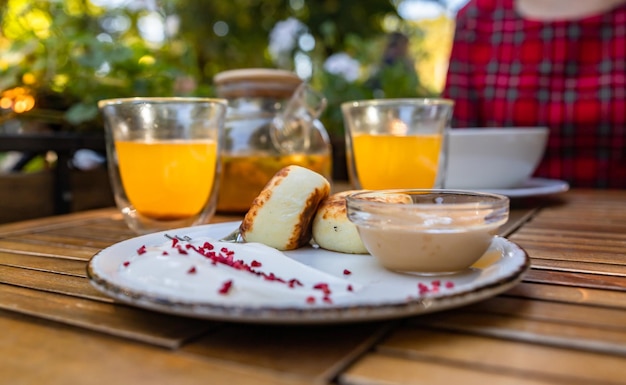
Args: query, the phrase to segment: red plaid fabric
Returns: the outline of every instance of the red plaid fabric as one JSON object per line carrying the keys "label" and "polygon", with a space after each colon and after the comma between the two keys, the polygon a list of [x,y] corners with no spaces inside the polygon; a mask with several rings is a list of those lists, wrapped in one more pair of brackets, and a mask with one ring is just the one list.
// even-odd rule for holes
{"label": "red plaid fabric", "polygon": [[535,176],[567,180],[573,187],[626,188],[626,3],[607,13],[572,21],[555,21],[547,22],[526,20],[519,16],[513,6],[513,0],[472,0],[458,12],[456,30],[444,96],[455,100],[454,127],[546,126],[551,129],[545,156]]}

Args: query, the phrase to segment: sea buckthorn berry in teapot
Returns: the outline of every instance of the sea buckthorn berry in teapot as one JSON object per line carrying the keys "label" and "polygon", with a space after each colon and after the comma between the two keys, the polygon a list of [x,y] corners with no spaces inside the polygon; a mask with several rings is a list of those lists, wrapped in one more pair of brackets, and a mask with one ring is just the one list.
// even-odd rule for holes
{"label": "sea buckthorn berry in teapot", "polygon": [[296,131],[308,136],[301,141],[306,146],[277,146],[276,141],[275,123],[288,106],[292,106],[293,97],[297,90],[303,90],[303,80],[293,73],[288,71],[272,69],[237,69],[219,73],[215,76],[214,81],[219,96],[228,100],[229,105],[225,125],[225,144],[222,150],[221,157],[223,170],[219,188],[218,211],[238,213],[246,212],[254,199],[276,172],[288,165],[298,165],[314,171],[330,179],[332,169],[330,140],[324,127],[315,114],[310,113],[298,115],[298,120],[309,115],[311,121],[301,121],[308,126]]}

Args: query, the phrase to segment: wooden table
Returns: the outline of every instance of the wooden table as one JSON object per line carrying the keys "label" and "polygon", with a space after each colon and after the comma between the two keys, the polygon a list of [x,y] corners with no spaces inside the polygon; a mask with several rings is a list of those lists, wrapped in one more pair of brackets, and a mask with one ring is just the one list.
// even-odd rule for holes
{"label": "wooden table", "polygon": [[[572,191],[552,197],[514,201],[511,221],[502,233],[525,248],[532,259],[532,267],[522,283],[504,294],[476,304],[439,313],[398,320],[339,325],[313,326],[252,325],[199,320],[161,314],[118,304],[91,287],[85,273],[86,263],[97,250],[133,236],[114,209],[92,211],[0,226],[0,384],[322,384],[622,384],[626,378],[626,191]],[[216,222],[233,218],[218,216]]]}

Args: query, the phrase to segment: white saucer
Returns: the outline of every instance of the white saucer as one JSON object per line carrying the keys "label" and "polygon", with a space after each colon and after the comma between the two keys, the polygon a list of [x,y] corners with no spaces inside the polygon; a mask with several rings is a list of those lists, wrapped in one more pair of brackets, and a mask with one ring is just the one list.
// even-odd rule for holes
{"label": "white saucer", "polygon": [[501,194],[510,197],[528,197],[561,193],[569,190],[569,184],[566,182],[561,180],[538,178],[531,178],[519,187],[508,189],[494,189],[480,190],[487,192]]}
{"label": "white saucer", "polygon": [[116,299],[130,305],[183,316],[241,322],[264,323],[310,324],[364,321],[395,318],[433,312],[469,304],[502,293],[518,283],[530,265],[529,258],[523,249],[505,238],[495,237],[489,249],[479,261],[465,271],[451,275],[434,276],[423,276],[395,273],[382,268],[371,255],[342,254],[312,247],[306,247],[284,253],[292,260],[291,264],[303,264],[302,268],[289,270],[305,283],[308,274],[325,274],[336,280],[340,279],[355,287],[354,292],[334,299],[332,303],[317,303],[313,305],[302,301],[294,301],[282,296],[259,296],[250,302],[238,302],[225,299],[217,301],[209,295],[200,298],[192,295],[186,290],[171,291],[153,283],[144,284],[125,280],[120,273],[120,267],[141,249],[162,244],[166,241],[165,235],[198,239],[204,237],[219,238],[239,227],[238,221],[179,229],[140,236],[116,244],[102,250],[93,257],[88,265],[87,272],[91,283],[95,288]]}

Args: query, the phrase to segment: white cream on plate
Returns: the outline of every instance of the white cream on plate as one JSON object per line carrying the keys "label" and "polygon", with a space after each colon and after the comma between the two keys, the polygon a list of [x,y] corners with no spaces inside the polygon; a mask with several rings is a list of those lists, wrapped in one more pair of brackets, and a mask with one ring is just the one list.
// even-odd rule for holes
{"label": "white cream on plate", "polygon": [[172,240],[165,238],[164,244],[142,247],[119,266],[118,275],[135,288],[148,290],[152,293],[193,300],[232,305],[244,304],[252,306],[261,300],[265,304],[273,302],[284,304],[290,302],[297,304],[307,303],[313,305],[332,304],[335,298],[352,295],[362,287],[342,277],[344,271],[337,271],[336,275],[325,273],[293,260],[278,250],[259,243],[238,243],[220,242],[211,238],[199,238],[189,241]]}

